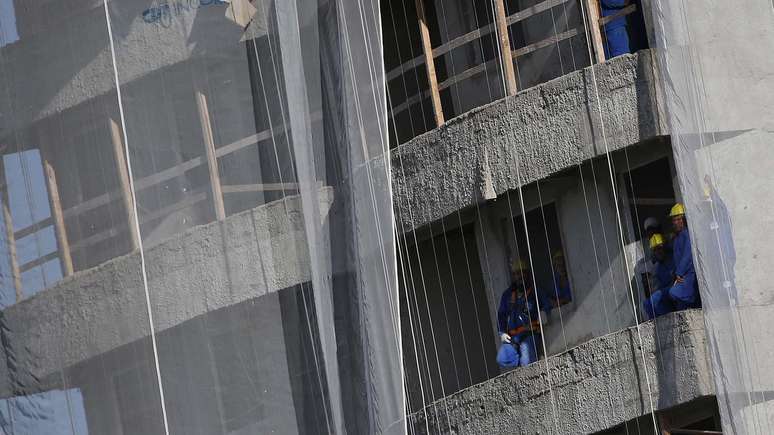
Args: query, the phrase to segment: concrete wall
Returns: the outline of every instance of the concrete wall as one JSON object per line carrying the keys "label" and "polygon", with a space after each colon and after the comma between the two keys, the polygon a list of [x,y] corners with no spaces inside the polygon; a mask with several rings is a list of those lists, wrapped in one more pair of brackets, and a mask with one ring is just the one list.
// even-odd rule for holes
{"label": "concrete wall", "polygon": [[[393,154],[395,208],[413,211],[413,220],[402,219],[405,231],[437,220],[454,212],[513,189],[520,184],[530,183],[604,153],[606,149],[615,150],[664,133],[665,129],[658,110],[659,99],[655,85],[656,81],[651,52],[646,50],[633,55],[625,55],[594,67],[597,87],[594,83],[590,68],[575,72],[466,113],[449,121],[441,127],[416,138],[400,147]],[[517,164],[521,174],[521,181],[516,176]],[[601,98],[601,119],[597,95]],[[605,128],[604,141],[601,128],[603,121]]]}
{"label": "concrete wall", "polygon": [[[634,327],[592,340],[549,359],[547,373],[545,361],[512,371],[484,383],[474,386],[433,404],[410,417],[416,433],[460,433],[473,434],[496,433],[589,433],[609,428],[651,411],[649,396],[656,410],[664,409],[698,398],[714,394],[711,372],[701,311],[685,311],[669,315],[641,325],[642,347]],[[646,383],[645,369],[649,378]]]}
{"label": "concrete wall", "polygon": [[[224,222],[200,226],[145,251],[150,301],[156,331],[162,331],[205,313],[297,285],[310,279],[308,256],[303,227],[303,218],[298,198],[291,198],[228,217]],[[0,377],[0,392],[5,397],[20,391],[34,391],[46,389],[39,382],[61,369],[142,339],[149,334],[148,316],[138,253],[136,253],[112,260],[90,270],[79,272],[34,296],[5,309],[2,313],[3,329],[3,347],[13,364],[0,364],[1,370],[11,370]],[[332,200],[332,190],[325,189],[320,192],[321,212],[325,214]]]}

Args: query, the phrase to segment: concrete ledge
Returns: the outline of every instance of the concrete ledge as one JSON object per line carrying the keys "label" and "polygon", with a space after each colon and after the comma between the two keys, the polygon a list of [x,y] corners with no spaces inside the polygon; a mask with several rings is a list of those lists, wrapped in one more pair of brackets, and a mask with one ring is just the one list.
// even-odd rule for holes
{"label": "concrete ledge", "polygon": [[[286,201],[277,201],[229,217],[224,221],[197,227],[145,250],[151,304],[155,329],[160,332],[202,314],[296,285],[311,279],[300,199],[290,196]],[[110,261],[92,269],[80,272],[31,297],[3,310],[0,316],[5,363],[0,365],[0,396],[7,396],[16,391],[37,391],[42,380],[62,369],[148,336],[150,332],[139,254],[133,253]],[[332,188],[320,190],[321,213],[326,213],[333,199]]]}
{"label": "concrete ledge", "polygon": [[[591,67],[580,70],[466,113],[427,133],[399,147],[392,155],[395,210],[412,210],[413,222],[406,212],[398,215],[398,227],[406,231],[426,225],[454,212],[517,187],[546,177],[590,158],[604,154],[606,149],[602,133],[603,126],[608,149],[612,151],[667,133],[658,109],[660,100],[654,60],[651,51],[645,50],[633,55],[624,55],[593,67],[597,84],[595,88]],[[598,92],[601,102],[601,118],[596,96]],[[517,179],[517,163],[522,179]]]}
{"label": "concrete ledge", "polygon": [[[524,368],[516,369],[441,400],[410,416],[417,433],[446,433],[482,434],[497,433],[549,433],[578,434],[604,430],[650,412],[649,385],[654,408],[661,410],[715,393],[701,310],[691,310],[668,315],[640,326],[649,383],[646,382],[637,330],[633,327],[592,340],[549,359],[551,388],[550,394],[547,381],[545,360]],[[555,420],[552,410],[552,395],[557,415]]]}

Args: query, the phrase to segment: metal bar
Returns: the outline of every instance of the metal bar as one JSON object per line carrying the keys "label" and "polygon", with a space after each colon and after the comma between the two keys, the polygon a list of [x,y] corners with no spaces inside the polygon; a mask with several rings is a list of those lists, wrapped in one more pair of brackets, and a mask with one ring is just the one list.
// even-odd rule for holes
{"label": "metal bar", "polygon": [[431,98],[433,108],[436,122],[436,126],[440,126],[445,122],[438,88],[434,61],[429,33],[423,1],[424,0],[415,0],[418,21],[423,48]]}
{"label": "metal bar", "polygon": [[600,13],[599,0],[583,0],[586,4],[586,10],[588,17],[589,26],[588,26],[590,34],[589,38],[591,41],[596,60],[596,63],[602,63],[606,60],[605,55],[601,30],[600,22]]}
{"label": "metal bar", "polygon": [[213,203],[217,221],[223,221],[225,218],[225,209],[217,160],[214,141],[206,97],[201,91],[196,91],[196,99],[205,146],[208,167],[210,179]]}
{"label": "metal bar", "polygon": [[71,276],[74,272],[72,258],[66,230],[56,176],[55,170],[48,160],[44,159],[43,163],[45,171],[53,222],[59,250],[59,256],[62,266],[64,276]]}
{"label": "metal bar", "polygon": [[[119,181],[119,189],[125,213],[130,240],[130,245],[133,252],[139,248],[139,235],[135,229],[135,225],[136,219],[127,164],[126,165],[125,149],[119,124],[113,119],[109,117],[109,126],[111,134],[112,147],[117,170],[117,174]],[[105,203],[109,202],[110,196],[106,193],[106,199]],[[90,201],[96,203],[101,203],[97,200],[99,197]],[[69,209],[65,213],[66,216],[72,209]],[[85,205],[82,202],[81,206]]]}
{"label": "metal bar", "polygon": [[515,95],[517,91],[517,87],[509,35],[508,28],[503,0],[495,0],[495,17],[498,40],[500,48],[500,52],[502,57],[503,71],[506,87],[507,95]]}
{"label": "metal bar", "polygon": [[22,286],[21,277],[16,250],[16,245],[11,214],[7,203],[4,199],[3,204],[4,220],[6,228],[6,241],[8,245],[9,259],[11,270],[12,279],[13,279],[17,302],[22,299]]}

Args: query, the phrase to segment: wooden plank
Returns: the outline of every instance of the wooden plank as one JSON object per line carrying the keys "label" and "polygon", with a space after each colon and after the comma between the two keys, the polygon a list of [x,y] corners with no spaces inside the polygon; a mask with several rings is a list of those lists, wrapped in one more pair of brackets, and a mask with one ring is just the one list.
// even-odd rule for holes
{"label": "wooden plank", "polygon": [[509,26],[517,22],[519,22],[537,14],[544,12],[552,8],[572,0],[546,0],[542,2],[512,14],[507,17],[507,22]]}
{"label": "wooden plank", "polygon": [[601,17],[599,21],[599,25],[603,26],[610,22],[614,20],[625,16],[635,12],[637,8],[636,4],[632,4],[625,7],[620,10],[614,14],[609,16]]}
{"label": "wooden plank", "polygon": [[465,80],[474,76],[485,72],[489,66],[493,66],[499,60],[496,58],[484,63],[480,64],[461,72],[456,75],[451,77],[439,84],[439,89],[445,89],[461,81]]}
{"label": "wooden plank", "polygon": [[196,98],[203,138],[204,138],[205,148],[211,186],[212,196],[216,219],[222,222],[225,218],[225,209],[217,160],[214,141],[206,96],[200,91],[196,91]]}
{"label": "wooden plank", "polygon": [[43,256],[37,258],[29,262],[19,266],[19,269],[21,273],[25,272],[35,267],[40,266],[50,261],[61,258],[59,252],[55,250]]}
{"label": "wooden plank", "polygon": [[495,18],[498,40],[503,68],[504,79],[506,87],[507,95],[515,95],[517,90],[516,80],[509,35],[506,19],[505,8],[503,0],[494,0],[495,6]]}
{"label": "wooden plank", "polygon": [[74,273],[72,258],[64,220],[63,214],[55,170],[48,160],[44,160],[43,162],[48,190],[51,211],[59,252],[59,256],[62,266],[63,276],[69,276]]}
{"label": "wooden plank", "polygon": [[22,299],[22,290],[21,273],[19,267],[16,249],[16,242],[14,234],[13,225],[10,210],[5,200],[3,202],[3,206],[4,220],[6,228],[6,242],[8,247],[10,267],[16,295],[17,302]]}
{"label": "wooden plank", "polygon": [[599,0],[582,0],[586,5],[586,10],[590,35],[588,36],[592,44],[593,51],[595,56],[596,63],[602,63],[606,61],[600,24],[600,9]]}
{"label": "wooden plank", "polygon": [[[193,205],[208,198],[207,192],[193,192],[184,199],[184,200],[147,214],[141,216],[141,223],[149,222],[168,215],[176,211]],[[80,240],[71,246],[72,250],[76,251],[116,236],[124,231],[115,227],[112,227]]]}
{"label": "wooden plank", "polygon": [[542,48],[554,45],[563,40],[568,39],[578,34],[579,30],[575,28],[549,37],[543,40],[515,50],[512,53],[513,57],[520,57]]}
{"label": "wooden plank", "polygon": [[440,126],[445,122],[441,103],[436,74],[432,49],[427,22],[424,6],[424,0],[415,0],[418,21],[422,43],[429,86],[431,96],[431,100],[435,116],[436,126]]}
{"label": "wooden plank", "polygon": [[256,192],[279,191],[297,191],[300,186],[296,183],[266,183],[262,184],[253,184],[231,185],[223,185],[222,187],[223,193],[241,193]]}
{"label": "wooden plank", "polygon": [[21,239],[34,233],[40,230],[53,224],[53,217],[49,217],[42,220],[24,228],[14,231],[16,240]]}
{"label": "wooden plank", "polygon": [[[121,197],[127,224],[129,231],[131,251],[136,251],[139,247],[139,235],[136,229],[136,218],[127,163],[126,164],[125,148],[120,127],[114,119],[108,118],[111,135],[112,144],[114,158],[117,170],[117,175],[119,179],[119,192]],[[107,200],[105,203],[109,202],[110,195],[105,195]],[[96,198],[91,202],[99,203]],[[71,211],[67,210],[65,214]]]}

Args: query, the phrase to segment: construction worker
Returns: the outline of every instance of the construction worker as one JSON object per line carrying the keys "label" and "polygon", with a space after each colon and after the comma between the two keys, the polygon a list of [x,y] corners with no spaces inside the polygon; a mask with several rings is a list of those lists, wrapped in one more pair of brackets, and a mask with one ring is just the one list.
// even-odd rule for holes
{"label": "construction worker", "polygon": [[[526,263],[520,259],[516,259],[512,264],[512,285],[502,293],[498,313],[498,331],[502,343],[497,355],[497,363],[504,368],[511,368],[519,366],[525,366],[537,360],[537,348],[536,343],[540,338],[540,329],[541,321],[546,324],[551,308],[551,303],[534,288],[530,271]],[[542,316],[538,315],[541,310],[545,312]]]}
{"label": "construction worker", "polygon": [[649,246],[652,253],[652,260],[655,265],[653,273],[648,275],[653,278],[649,280],[650,285],[646,285],[645,290],[646,298],[644,302],[644,309],[649,319],[663,315],[673,311],[673,305],[668,293],[673,283],[674,264],[671,253],[663,235],[659,233],[654,233],[649,240]]}
{"label": "construction worker", "polygon": [[669,215],[672,220],[675,234],[672,243],[673,254],[675,267],[675,276],[673,284],[669,291],[669,296],[676,310],[700,307],[701,305],[691,249],[691,240],[685,217],[685,212],[683,204],[677,203],[672,208]]}
{"label": "construction worker", "polygon": [[563,252],[561,250],[557,250],[552,257],[552,262],[554,274],[554,293],[549,295],[548,297],[553,307],[557,307],[568,303],[572,301],[572,295],[566,266]]}
{"label": "construction worker", "polygon": [[[605,55],[608,59],[614,57],[630,52],[630,45],[627,27],[627,20],[625,16],[621,16],[612,20],[604,26],[605,36]],[[605,17],[614,15],[621,11],[629,3],[628,0],[601,0],[601,15]]]}

